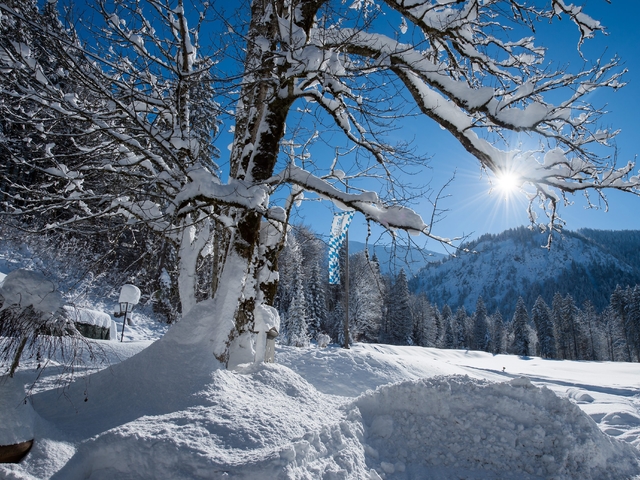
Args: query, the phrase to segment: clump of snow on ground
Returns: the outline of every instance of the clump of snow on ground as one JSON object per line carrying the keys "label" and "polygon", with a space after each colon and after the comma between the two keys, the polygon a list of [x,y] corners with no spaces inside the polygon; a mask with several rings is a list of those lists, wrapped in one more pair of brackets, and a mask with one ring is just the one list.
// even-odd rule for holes
{"label": "clump of snow on ground", "polygon": [[57,291],[53,282],[40,273],[34,271],[18,269],[11,272],[4,278],[0,287],[0,295],[3,300],[2,310],[13,306],[18,306],[22,309],[32,306],[35,311],[46,314],[51,314],[61,307],[63,302],[62,295]]}
{"label": "clump of snow on ground", "polygon": [[353,405],[361,413],[365,427],[365,444],[367,464],[374,467],[381,477],[386,474],[398,478],[554,478],[611,479],[628,478],[639,473],[637,451],[629,445],[617,442],[600,431],[595,423],[574,404],[557,396],[550,389],[534,387],[524,376],[501,384],[463,377],[437,377],[432,379],[404,382],[381,387],[358,398]]}
{"label": "clump of snow on ground", "polygon": [[31,403],[26,397],[22,384],[15,379],[5,376],[0,378],[0,413],[2,411],[0,425],[0,445],[12,445],[24,442],[32,439],[34,433],[35,413],[32,408]]}
{"label": "clump of snow on ground", "polygon": [[63,308],[74,322],[90,325],[93,325],[105,328],[110,328],[113,322],[113,321],[110,315],[100,311],[74,307],[66,304]]}
{"label": "clump of snow on ground", "polygon": [[[332,454],[337,452],[334,445],[342,433],[332,418],[338,413],[339,400],[320,394],[304,380],[284,366],[263,364],[258,366],[248,366],[235,372],[220,370],[214,371],[206,388],[194,394],[198,400],[190,407],[158,416],[145,416],[96,436],[81,444],[76,455],[60,472],[61,478],[89,478],[94,479],[127,478],[169,478],[173,479],[222,478],[227,474],[231,478],[286,478],[286,472],[295,469],[296,459],[303,462],[316,461],[318,472],[330,464],[337,470]],[[350,435],[351,450],[356,451],[359,441]],[[364,468],[364,457],[360,454],[360,467]]]}

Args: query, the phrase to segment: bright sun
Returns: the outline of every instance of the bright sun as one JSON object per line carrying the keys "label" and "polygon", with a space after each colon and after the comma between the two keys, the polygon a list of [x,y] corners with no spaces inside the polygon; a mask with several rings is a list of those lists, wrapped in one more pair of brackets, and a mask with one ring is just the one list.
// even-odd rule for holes
{"label": "bright sun", "polygon": [[514,191],[518,189],[520,183],[518,177],[511,173],[507,172],[496,176],[495,181],[495,187],[501,192],[506,195],[513,193]]}

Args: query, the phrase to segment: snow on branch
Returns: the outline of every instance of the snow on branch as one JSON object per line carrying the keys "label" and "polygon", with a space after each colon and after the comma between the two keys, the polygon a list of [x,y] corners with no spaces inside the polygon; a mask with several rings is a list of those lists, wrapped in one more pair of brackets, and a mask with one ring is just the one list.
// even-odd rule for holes
{"label": "snow on branch", "polygon": [[214,176],[204,169],[200,169],[189,173],[190,180],[175,197],[174,202],[178,210],[191,202],[201,199],[218,203],[224,205],[240,207],[265,213],[268,207],[268,188],[264,185],[251,183],[231,178],[227,184],[223,184]]}
{"label": "snow on branch", "polygon": [[397,205],[389,206],[382,205],[376,193],[369,191],[354,194],[346,193],[336,188],[325,179],[318,177],[299,167],[290,164],[279,174],[268,180],[269,184],[291,183],[300,187],[307,191],[315,192],[319,196],[332,202],[339,208],[346,210],[354,210],[364,214],[366,218],[371,220],[390,230],[404,230],[413,235],[425,234],[439,241],[448,242],[448,240],[436,237],[430,234],[430,228],[416,212],[409,208]]}
{"label": "snow on branch", "polygon": [[553,0],[553,5],[554,13],[559,16],[564,13],[569,16],[574,23],[578,26],[581,36],[579,43],[579,47],[581,46],[585,39],[593,37],[595,31],[600,31],[604,32],[604,28],[599,21],[595,20],[583,12],[581,7],[571,4],[567,4],[562,0]]}
{"label": "snow on branch", "polygon": [[[501,68],[505,63],[470,49],[471,38],[477,34],[481,25],[470,9],[433,8],[431,2],[420,2],[409,9],[402,7],[400,11],[433,37],[441,34],[450,39],[458,35],[455,49],[462,53],[460,63],[456,64],[436,60],[412,45],[403,44],[383,34],[348,28],[318,32],[312,37],[328,49],[341,49],[347,53],[368,58],[377,70],[391,70],[405,85],[421,111],[451,133],[482,165],[498,175],[506,171],[516,175],[524,182],[533,185],[537,193],[532,199],[539,198],[551,201],[551,227],[557,218],[555,208],[561,193],[593,189],[613,188],[638,194],[638,176],[628,177],[635,165],[629,164],[622,168],[609,167],[587,148],[593,144],[607,145],[617,132],[606,130],[592,131],[594,122],[603,112],[581,102],[585,95],[601,88],[619,88],[624,71],[614,71],[620,65],[616,59],[572,74],[552,71],[532,66],[514,73]],[[502,148],[482,137],[503,130],[531,132],[552,143],[550,150],[542,154]],[[465,55],[473,60],[483,56],[485,71],[496,78],[495,86],[485,86],[467,75],[463,62]],[[542,56],[543,52],[534,48],[531,39],[523,39],[519,42],[500,44],[514,60],[509,66],[518,66],[516,45]],[[592,31],[601,28],[573,7],[560,3],[579,25],[594,27]],[[570,90],[568,98],[557,105],[545,101],[545,93],[561,89]],[[469,31],[455,33],[465,21],[469,27]],[[322,104],[315,89],[308,94]],[[535,10],[536,15],[552,14]],[[451,30],[442,26],[450,21]],[[469,6],[478,2],[465,2]]]}

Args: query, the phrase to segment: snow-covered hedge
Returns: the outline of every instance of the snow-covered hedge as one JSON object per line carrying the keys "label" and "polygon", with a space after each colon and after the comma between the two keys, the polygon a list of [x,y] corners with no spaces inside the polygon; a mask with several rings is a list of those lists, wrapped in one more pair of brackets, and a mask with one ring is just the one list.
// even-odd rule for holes
{"label": "snow-covered hedge", "polygon": [[117,337],[117,327],[110,315],[100,311],[70,306],[63,306],[65,311],[75,324],[78,330],[86,337],[100,339],[106,339],[115,340]]}

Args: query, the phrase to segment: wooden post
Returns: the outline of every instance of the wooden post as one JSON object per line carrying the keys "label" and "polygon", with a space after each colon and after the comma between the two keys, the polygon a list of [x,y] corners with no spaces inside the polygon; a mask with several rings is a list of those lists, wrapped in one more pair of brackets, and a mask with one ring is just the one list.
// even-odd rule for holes
{"label": "wooden post", "polygon": [[[350,348],[349,343],[349,240],[348,227],[345,233],[346,234],[345,239],[345,284],[345,303],[344,301],[345,308],[344,329],[344,337],[343,348],[348,349]],[[348,181],[346,181],[346,193],[348,193]]]}
{"label": "wooden post", "polygon": [[123,318],[123,325],[121,335],[121,340],[119,341],[123,342],[124,333],[125,327],[127,321],[128,311],[128,304],[127,302]]}

